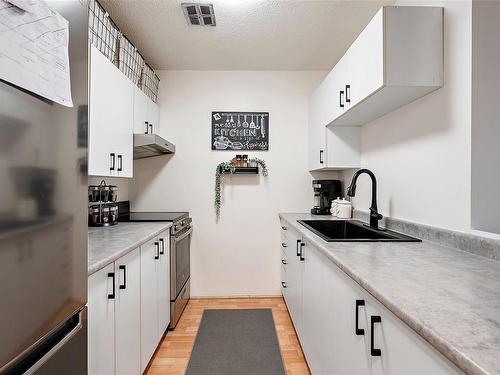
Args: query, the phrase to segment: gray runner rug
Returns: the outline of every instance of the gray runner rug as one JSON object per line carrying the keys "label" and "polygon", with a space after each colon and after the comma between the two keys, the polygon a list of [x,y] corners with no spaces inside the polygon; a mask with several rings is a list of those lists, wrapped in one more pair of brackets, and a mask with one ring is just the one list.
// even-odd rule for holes
{"label": "gray runner rug", "polygon": [[271,309],[234,309],[232,310],[205,310],[200,325],[185,375],[286,375],[282,359]]}

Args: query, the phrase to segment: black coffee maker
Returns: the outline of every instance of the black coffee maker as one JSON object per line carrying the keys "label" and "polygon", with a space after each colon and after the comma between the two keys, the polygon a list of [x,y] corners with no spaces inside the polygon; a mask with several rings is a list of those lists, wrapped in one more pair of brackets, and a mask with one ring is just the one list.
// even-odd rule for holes
{"label": "black coffee maker", "polygon": [[338,197],[342,196],[341,191],[341,184],[340,180],[313,180],[312,184],[314,192],[314,200],[313,207],[311,210],[311,214],[318,215],[331,215],[330,210],[331,202]]}

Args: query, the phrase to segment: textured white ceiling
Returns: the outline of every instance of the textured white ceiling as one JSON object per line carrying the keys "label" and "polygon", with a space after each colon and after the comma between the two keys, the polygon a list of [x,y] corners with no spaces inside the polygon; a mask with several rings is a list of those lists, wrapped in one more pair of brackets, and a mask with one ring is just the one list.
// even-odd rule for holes
{"label": "textured white ceiling", "polygon": [[367,23],[382,5],[391,4],[394,0],[311,1],[241,0],[213,0],[217,27],[200,27],[188,25],[180,5],[184,1],[176,0],[101,0],[103,5],[122,31],[138,48],[152,67],[156,69],[187,70],[330,70]]}

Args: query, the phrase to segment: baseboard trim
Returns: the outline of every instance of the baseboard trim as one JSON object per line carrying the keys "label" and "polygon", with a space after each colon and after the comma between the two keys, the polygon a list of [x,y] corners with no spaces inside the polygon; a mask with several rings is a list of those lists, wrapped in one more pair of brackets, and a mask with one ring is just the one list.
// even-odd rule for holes
{"label": "baseboard trim", "polygon": [[192,296],[189,298],[194,299],[245,299],[251,299],[272,298],[282,298],[281,294],[277,295],[242,295],[222,296]]}

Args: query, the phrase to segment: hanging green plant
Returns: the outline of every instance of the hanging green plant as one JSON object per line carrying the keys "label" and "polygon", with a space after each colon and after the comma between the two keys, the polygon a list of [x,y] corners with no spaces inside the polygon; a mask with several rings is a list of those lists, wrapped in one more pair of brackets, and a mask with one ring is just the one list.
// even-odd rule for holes
{"label": "hanging green plant", "polygon": [[[214,204],[217,222],[220,218],[220,212],[222,203],[221,198],[221,193],[224,180],[224,175],[228,174],[232,174],[235,172],[235,168],[230,161],[226,162],[222,162],[217,165],[215,175],[215,193]],[[249,164],[257,164],[260,168],[264,177],[268,177],[268,171],[266,163],[263,159],[253,158],[248,160]]]}

